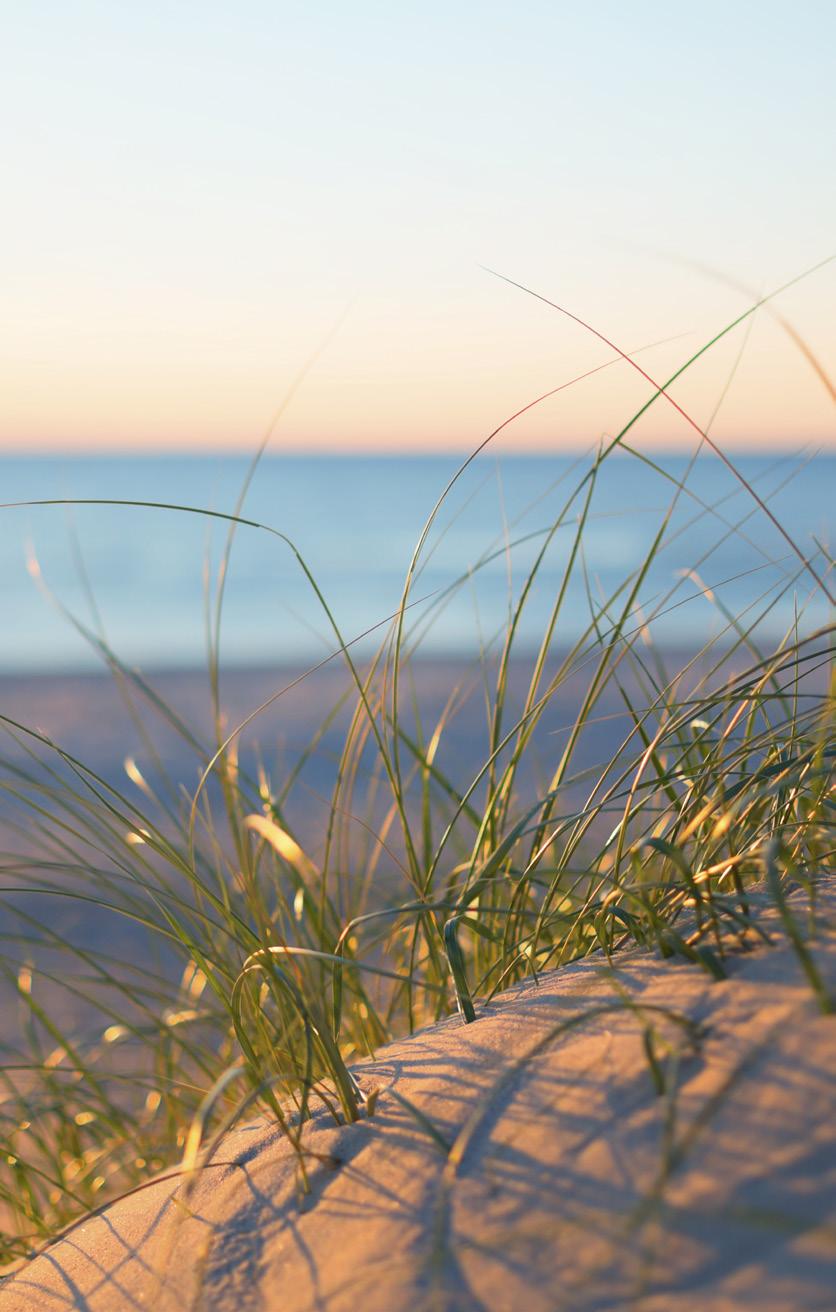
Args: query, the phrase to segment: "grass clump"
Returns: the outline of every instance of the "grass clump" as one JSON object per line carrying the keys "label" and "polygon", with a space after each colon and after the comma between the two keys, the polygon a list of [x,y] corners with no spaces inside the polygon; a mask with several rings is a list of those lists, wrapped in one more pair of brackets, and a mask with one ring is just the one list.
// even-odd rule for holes
{"label": "grass clump", "polygon": [[[302,556],[284,535],[321,606],[346,676],[306,753],[277,779],[240,742],[253,721],[293,688],[281,688],[241,726],[224,725],[218,652],[227,563],[238,528],[266,529],[242,517],[243,499],[227,520],[228,537],[208,630],[213,733],[206,739],[97,636],[91,634],[145,735],[148,764],[125,763],[129,786],[118,786],[27,726],[4,721],[17,749],[4,763],[2,785],[19,818],[20,850],[4,856],[2,975],[21,1020],[18,1037],[4,1043],[0,1113],[0,1202],[5,1216],[1,1260],[13,1262],[88,1210],[168,1169],[192,1170],[213,1138],[255,1108],[276,1119],[298,1148],[301,1189],[307,1176],[301,1128],[316,1106],[343,1122],[373,1112],[374,1093],[360,1088],[350,1065],[387,1041],[458,1009],[467,1023],[500,990],[522,978],[633,940],[723,977],[728,950],[763,937],[751,893],[765,876],[822,1009],[832,1009],[801,928],[787,910],[784,888],[790,879],[809,888],[832,866],[832,627],[806,628],[797,606],[783,639],[763,645],[764,620],[791,595],[830,599],[826,553],[810,558],[780,530],[786,552],[744,614],[731,614],[700,582],[701,559],[662,594],[646,596],[651,565],[683,529],[675,511],[718,517],[690,489],[632,446],[630,431],[651,404],[662,401],[685,366],[650,398],[617,436],[592,454],[535,542],[522,583],[511,592],[507,622],[459,677],[430,723],[421,696],[421,642],[435,616],[497,556],[533,539],[501,542],[473,563],[452,590],[415,602],[430,535],[447,493],[431,513],[407,573],[400,608],[384,625],[376,653],[356,656]],[[670,498],[645,559],[606,596],[597,595],[584,554],[589,520],[603,463],[616,457],[642,461],[669,484]],[[719,626],[704,647],[670,665],[654,641],[654,625],[691,597],[715,599]],[[299,805],[306,758],[340,734],[324,822],[314,833]],[[521,627],[558,532],[570,541],[535,651],[521,644]],[[199,783],[191,792],[162,771],[150,729],[155,717],[193,754]],[[483,745],[477,765],[454,751],[461,708],[476,695],[484,698]],[[582,579],[587,613],[579,638],[562,641],[569,583]],[[717,540],[743,533],[747,517],[718,527]],[[772,516],[763,495],[750,488],[752,514]],[[93,931],[75,934],[67,908]],[[611,723],[603,752],[595,733]]]}

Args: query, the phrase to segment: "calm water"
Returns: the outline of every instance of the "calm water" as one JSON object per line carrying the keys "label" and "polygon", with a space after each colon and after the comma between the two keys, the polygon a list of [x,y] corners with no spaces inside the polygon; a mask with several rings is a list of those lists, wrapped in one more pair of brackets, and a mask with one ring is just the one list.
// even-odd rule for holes
{"label": "calm water", "polygon": [[[98,663],[86,644],[37,587],[26,564],[31,552],[59,602],[94,630],[100,627],[124,660],[149,666],[196,666],[203,661],[205,576],[215,570],[227,526],[204,517],[142,507],[55,507],[3,509],[2,557],[3,629],[0,668],[8,671],[81,669]],[[410,613],[427,653],[465,653],[496,636],[546,530],[563,514],[566,523],[556,531],[520,630],[522,645],[535,645],[568,558],[583,494],[565,506],[589,462],[562,457],[486,459],[475,462],[460,480],[431,532],[415,597],[435,596]],[[408,562],[425,519],[457,463],[453,458],[293,457],[267,457],[258,470],[243,513],[288,535],[302,553],[349,639],[395,611]],[[754,619],[798,568],[780,535],[718,461],[706,456],[694,467],[667,530],[665,543],[639,593],[644,615],[672,588],[678,588],[656,625],[660,641],[688,645],[723,627],[722,615],[681,572],[695,566],[722,606]],[[235,541],[225,603],[223,653],[228,664],[268,664],[319,658],[336,645],[321,607],[288,546],[263,531],[242,527]],[[227,457],[24,459],[0,459],[0,501],[53,497],[154,499],[228,512],[234,508],[247,460]],[[606,462],[594,488],[582,562],[597,602],[612,595],[641,560],[658,531],[674,490],[671,481],[625,456]],[[830,541],[836,458],[819,457],[805,465],[795,458],[740,457],[739,467],[806,552],[816,552],[813,536]],[[580,558],[570,586],[558,641],[574,639],[589,622],[589,605]],[[802,576],[761,622],[771,637],[787,625],[795,600],[807,598],[810,580]],[[804,615],[805,628],[828,621],[824,604],[814,599]],[[682,479],[684,459],[662,458],[666,474]],[[440,605],[439,598],[463,576],[466,581]],[[495,557],[467,576],[491,552]]]}

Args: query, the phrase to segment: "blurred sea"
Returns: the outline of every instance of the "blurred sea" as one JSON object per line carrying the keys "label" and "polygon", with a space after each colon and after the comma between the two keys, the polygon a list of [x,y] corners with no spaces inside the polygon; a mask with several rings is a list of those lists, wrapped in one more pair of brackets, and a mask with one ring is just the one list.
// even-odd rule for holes
{"label": "blurred sea", "polygon": [[[94,632],[102,632],[123,661],[148,667],[196,668],[205,660],[206,570],[214,578],[228,526],[219,520],[172,510],[102,506],[6,507],[0,539],[3,620],[0,667],[4,672],[80,671],[100,663],[95,653],[33,579],[33,559],[53,597]],[[586,529],[555,642],[564,647],[590,624],[590,592],[597,608],[617,594],[598,620],[614,619],[628,594],[617,590],[645,557],[686,474],[659,553],[641,587],[631,628],[663,607],[654,627],[659,641],[690,648],[727,625],[722,610],[760,620],[760,633],[771,638],[782,632],[811,593],[811,583],[775,527],[717,458],[654,457],[658,471],[625,454],[606,460],[595,481]],[[520,627],[520,649],[535,647],[560,582],[589,485],[571,495],[590,466],[589,457],[493,457],[486,454],[464,471],[430,531],[413,597],[427,599],[410,611],[410,627],[427,655],[465,656],[495,638],[548,529],[560,519]],[[452,457],[290,456],[265,457],[256,471],[242,514],[286,535],[300,551],[348,640],[395,612],[409,560],[428,514],[460,461]],[[290,547],[282,540],[254,527],[241,527],[235,538],[224,603],[222,657],[227,666],[280,665],[318,660],[337,645],[325,614]],[[0,458],[0,502],[69,498],[152,500],[232,513],[249,464],[245,457],[144,457]],[[805,553],[832,537],[836,457],[744,456],[735,462]],[[807,630],[829,619],[821,597],[810,599],[801,624]],[[383,628],[360,647],[368,652],[384,634]]]}

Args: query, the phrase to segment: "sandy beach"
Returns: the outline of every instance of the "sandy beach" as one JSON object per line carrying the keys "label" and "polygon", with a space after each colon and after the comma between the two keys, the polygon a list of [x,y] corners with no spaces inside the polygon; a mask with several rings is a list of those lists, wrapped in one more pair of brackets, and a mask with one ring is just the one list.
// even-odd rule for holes
{"label": "sandy beach", "polygon": [[[200,751],[186,744],[166,716],[126,680],[116,680],[105,670],[84,673],[20,675],[0,674],[0,716],[6,717],[6,742],[0,742],[0,760],[20,761],[28,748],[40,749],[10,723],[36,730],[121,789],[129,790],[123,762],[130,756],[152,774],[154,766],[147,749],[150,740],[171,780],[188,787],[196,785],[202,764]],[[220,691],[223,730],[226,734],[258,712],[238,740],[242,755],[256,746],[278,781],[297,761],[343,694],[349,699],[316,746],[296,800],[302,812],[316,809],[316,795],[327,813],[327,792],[333,781],[335,761],[356,702],[356,692],[340,655],[310,673],[305,665],[227,669],[222,672]],[[482,663],[474,657],[415,659],[402,679],[401,698],[407,723],[414,723],[413,702],[427,734],[432,731],[452,695],[456,705],[441,744],[442,758],[453,776],[467,782],[484,764],[488,739],[484,689],[496,678],[497,655]],[[552,767],[570,732],[598,658],[595,648],[576,661],[550,699],[520,776],[523,788]],[[159,699],[175,712],[206,749],[213,745],[214,733],[208,676],[205,669],[146,671],[141,676]],[[614,757],[633,724],[617,686],[605,685],[576,747],[575,772],[603,766]],[[534,652],[509,663],[506,729],[513,725],[513,711],[521,706],[535,660]],[[677,684],[680,694],[699,682],[718,659],[716,652],[694,662],[689,675]],[[661,653],[672,675],[694,660],[694,651],[672,648]],[[622,684],[637,705],[647,704],[647,690],[640,691],[627,663],[621,669]],[[727,680],[745,662],[742,656],[723,664],[718,678],[709,677],[702,692]],[[826,685],[826,671],[816,668],[804,677],[806,691],[821,693]],[[127,686],[134,711],[122,694]]]}
{"label": "sandy beach", "polygon": [[[126,680],[116,681],[108,672],[0,677],[0,716],[7,717],[5,741],[0,741],[0,771],[8,785],[0,793],[0,837],[10,852],[37,853],[38,842],[17,799],[15,770],[23,766],[37,778],[62,765],[52,747],[29,736],[14,725],[32,729],[131,800],[143,800],[126,774],[125,763],[130,757],[154,787],[194,792],[216,742],[207,672],[203,670],[150,672],[145,678],[154,695],[179,718],[193,740],[177,730],[170,717]],[[226,670],[221,681],[222,733],[228,734],[270,700],[235,741],[242,765],[255,774],[262,763],[277,792],[303,755],[308,754],[287,808],[296,834],[315,857],[322,851],[338,759],[358,696],[339,657],[306,677],[307,666]],[[412,726],[419,715],[425,737],[430,737],[451,698],[456,700],[438,750],[438,765],[464,789],[489,756],[484,679],[496,678],[496,659],[481,669],[478,660],[416,660],[402,689],[405,722]],[[595,659],[591,656],[553,695],[518,773],[521,794],[541,786],[552,770],[574,722]],[[573,770],[602,769],[614,758],[632,723],[616,688],[607,688],[578,741]],[[521,706],[532,665],[532,658],[511,663],[506,724],[511,728],[513,709]],[[677,669],[685,658],[674,652],[670,666]],[[326,718],[337,707],[327,730],[317,737]]]}

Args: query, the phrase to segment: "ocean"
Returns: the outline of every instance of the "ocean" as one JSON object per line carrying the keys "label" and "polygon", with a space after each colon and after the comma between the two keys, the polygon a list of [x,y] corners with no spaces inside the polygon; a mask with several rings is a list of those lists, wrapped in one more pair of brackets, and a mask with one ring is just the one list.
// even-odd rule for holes
{"label": "ocean", "polygon": [[[5,457],[0,461],[2,629],[0,669],[7,673],[84,671],[101,663],[94,639],[102,636],[124,662],[146,668],[195,669],[205,662],[207,598],[212,596],[228,526],[222,519],[168,509],[99,505],[8,506],[38,498],[156,501],[231,514],[249,466],[246,456]],[[454,457],[293,456],[266,455],[255,474],[241,514],[279,533],[244,525],[236,531],[225,590],[221,650],[226,666],[277,666],[317,661],[345,641],[372,630],[356,647],[366,654],[386,635],[384,622],[399,606],[406,571],[427,517],[460,462]],[[716,457],[702,455],[689,471],[685,457],[655,455],[656,470],[625,454],[609,458],[597,473],[556,636],[558,646],[574,642],[595,621],[603,632],[618,619],[631,593],[630,579],[668,518],[657,556],[637,590],[626,628],[651,620],[657,641],[685,648],[728,632],[729,615],[741,616],[770,642],[788,628],[799,608],[804,630],[828,622],[827,607],[785,540],[750,495]],[[445,501],[425,543],[408,619],[409,638],[424,655],[467,656],[496,643],[537,552],[549,545],[518,627],[517,650],[534,649],[563,578],[591,479],[571,495],[591,468],[589,456],[493,457],[487,453],[469,465]],[[819,545],[831,539],[836,456],[745,455],[734,462],[803,552],[822,561]],[[293,548],[298,552],[333,613],[330,620]],[[686,485],[671,509],[677,481]]]}

